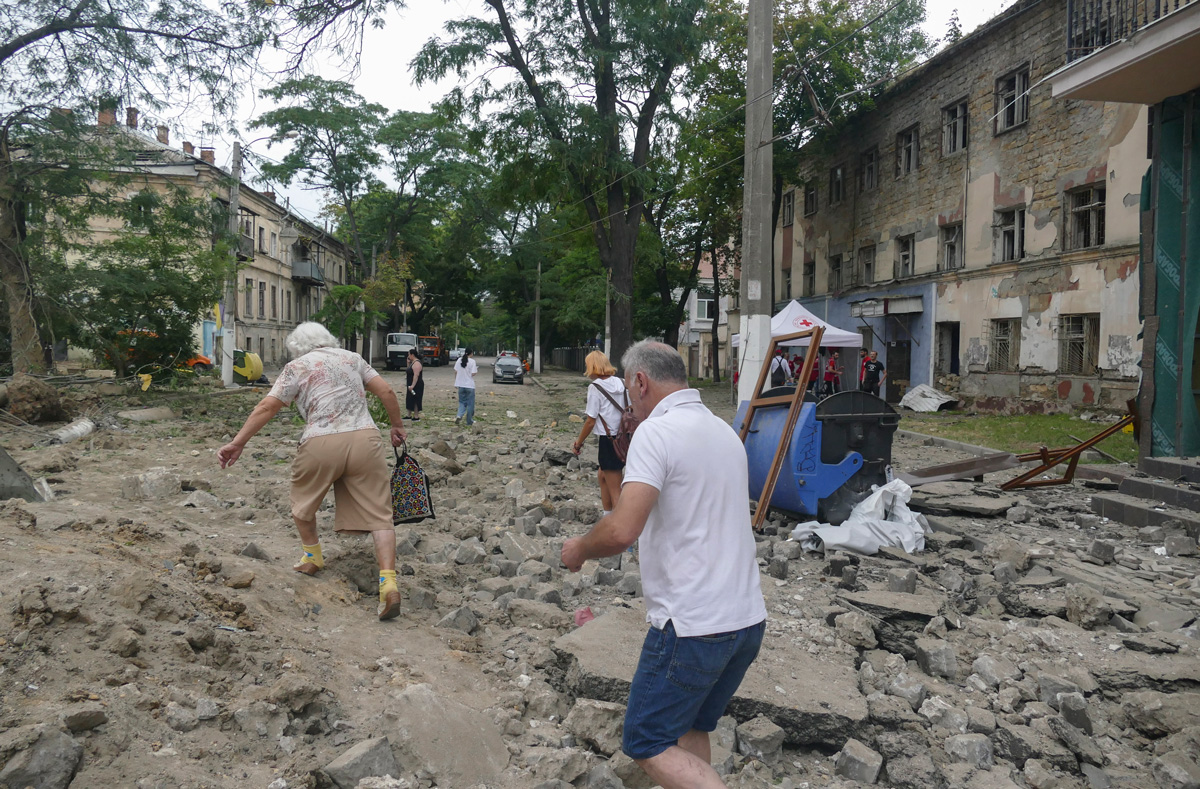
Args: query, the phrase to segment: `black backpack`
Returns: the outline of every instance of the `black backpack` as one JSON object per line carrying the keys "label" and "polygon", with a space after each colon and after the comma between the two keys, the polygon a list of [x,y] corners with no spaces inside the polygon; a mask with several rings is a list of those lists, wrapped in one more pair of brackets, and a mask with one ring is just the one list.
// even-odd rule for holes
{"label": "black backpack", "polygon": [[779,364],[772,369],[770,380],[772,386],[775,387],[783,386],[786,382],[786,374],[783,363],[779,356],[771,362],[774,366],[777,360]]}

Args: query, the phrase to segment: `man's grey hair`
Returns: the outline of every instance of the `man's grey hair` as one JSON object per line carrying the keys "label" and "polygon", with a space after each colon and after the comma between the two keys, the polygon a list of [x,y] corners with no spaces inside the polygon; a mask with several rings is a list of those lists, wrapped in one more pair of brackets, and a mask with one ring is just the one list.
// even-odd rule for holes
{"label": "man's grey hair", "polygon": [[647,339],[632,345],[622,357],[622,367],[626,377],[630,377],[641,371],[652,381],[687,386],[687,373],[682,357],[677,350],[661,342]]}
{"label": "man's grey hair", "polygon": [[287,336],[285,343],[293,358],[298,358],[318,348],[331,347],[338,347],[338,341],[321,323],[309,322],[302,323]]}

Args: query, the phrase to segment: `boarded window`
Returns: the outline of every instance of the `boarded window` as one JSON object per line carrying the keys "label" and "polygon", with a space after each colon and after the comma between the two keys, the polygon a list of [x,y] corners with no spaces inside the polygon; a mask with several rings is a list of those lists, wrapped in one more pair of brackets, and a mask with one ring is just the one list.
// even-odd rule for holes
{"label": "boarded window", "polygon": [[1020,319],[999,319],[990,321],[990,335],[988,365],[988,370],[994,372],[1016,372],[1019,368],[1020,342]]}
{"label": "boarded window", "polygon": [[1098,366],[1099,344],[1099,314],[1078,314],[1059,316],[1058,333],[1060,361],[1060,373],[1067,375],[1091,375],[1096,373]]}

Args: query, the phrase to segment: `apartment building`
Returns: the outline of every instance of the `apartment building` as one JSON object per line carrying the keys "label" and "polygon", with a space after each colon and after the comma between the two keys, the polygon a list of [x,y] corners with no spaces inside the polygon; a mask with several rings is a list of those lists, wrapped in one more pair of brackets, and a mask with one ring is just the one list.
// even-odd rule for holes
{"label": "apartment building", "polygon": [[865,347],[878,350],[889,371],[887,399],[897,401],[908,387],[923,383],[952,392],[983,410],[1050,412],[1081,406],[1119,407],[1136,394],[1141,354],[1139,314],[1139,197],[1148,165],[1146,108],[1108,102],[1052,99],[1046,79],[1065,62],[1066,3],[1061,0],[1022,0],[995,19],[898,79],[872,106],[811,143],[801,171],[789,175],[776,230],[776,293],[780,306],[792,297],[833,325],[863,333]]}
{"label": "apartment building", "polygon": [[[257,353],[268,368],[280,366],[289,359],[284,341],[289,331],[321,309],[328,286],[348,283],[356,277],[348,247],[279,201],[272,191],[255,189],[243,182],[239,186],[237,226],[239,230],[235,298],[217,304],[222,321],[234,321],[236,347]],[[183,185],[194,195],[208,195],[228,207],[232,182],[230,173],[216,164],[216,149],[184,141],[179,149],[172,147],[167,126],[158,126],[154,138],[140,132],[138,110],[129,107],[121,132],[127,135],[138,174],[136,188],[165,188],[166,184]],[[220,339],[216,313],[197,326],[197,348],[216,361]],[[97,125],[116,129],[115,110],[101,110]],[[113,228],[100,221],[91,229],[98,239]]]}

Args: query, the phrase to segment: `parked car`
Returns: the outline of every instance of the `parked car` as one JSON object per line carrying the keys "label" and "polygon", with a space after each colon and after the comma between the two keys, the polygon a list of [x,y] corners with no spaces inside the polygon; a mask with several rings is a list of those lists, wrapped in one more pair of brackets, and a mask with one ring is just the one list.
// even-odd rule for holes
{"label": "parked car", "polygon": [[460,347],[456,347],[448,351],[448,361],[456,361],[460,359],[465,350],[464,348]]}
{"label": "parked car", "polygon": [[524,384],[525,369],[520,359],[515,356],[504,356],[497,358],[493,368],[493,383],[498,383],[509,381]]}
{"label": "parked car", "polygon": [[449,362],[449,355],[442,338],[435,336],[421,336],[419,339],[419,351],[423,361],[432,366],[444,365]]}

